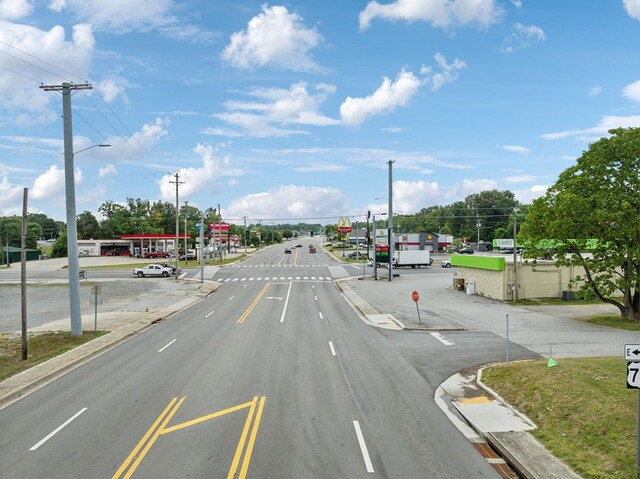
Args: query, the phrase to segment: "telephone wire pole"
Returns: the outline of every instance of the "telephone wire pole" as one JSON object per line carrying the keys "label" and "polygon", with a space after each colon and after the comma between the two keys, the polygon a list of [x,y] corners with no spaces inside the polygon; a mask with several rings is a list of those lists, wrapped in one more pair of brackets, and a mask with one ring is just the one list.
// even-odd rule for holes
{"label": "telephone wire pole", "polygon": [[89,84],[75,84],[64,82],[60,85],[43,85],[39,87],[45,91],[62,92],[63,108],[65,175],[66,208],[67,224],[67,244],[70,314],[70,327],[72,336],[82,336],[82,322],[80,302],[79,266],[77,236],[77,223],[75,193],[74,164],[71,98],[72,91],[90,89],[94,88]]}
{"label": "telephone wire pole", "polygon": [[[179,202],[179,185],[184,184],[184,182],[179,181],[179,172],[174,173],[175,181],[170,181],[171,184],[175,184],[176,192],[176,230],[175,253],[175,268],[176,266],[175,275],[175,280],[178,281],[179,264],[178,260],[179,256]],[[186,250],[185,252],[185,259],[186,257]]]}

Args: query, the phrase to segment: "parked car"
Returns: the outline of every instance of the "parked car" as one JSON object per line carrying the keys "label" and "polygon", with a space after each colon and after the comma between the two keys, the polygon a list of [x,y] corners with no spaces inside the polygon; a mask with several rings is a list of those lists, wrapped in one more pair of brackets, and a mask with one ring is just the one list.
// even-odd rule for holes
{"label": "parked car", "polygon": [[133,269],[133,275],[141,278],[147,276],[157,276],[168,277],[173,274],[172,268],[168,267],[164,267],[159,264],[150,264],[143,267]]}
{"label": "parked car", "polygon": [[196,258],[196,257],[195,253],[188,252],[185,256],[185,254],[181,254],[179,257],[179,260],[195,260]]}
{"label": "parked car", "polygon": [[284,254],[291,254],[291,250],[287,248],[284,250]]}
{"label": "parked car", "polygon": [[446,259],[441,261],[441,267],[446,268],[450,268],[451,266],[451,261],[450,259]]}
{"label": "parked car", "polygon": [[145,258],[166,258],[170,257],[170,253],[162,251],[146,251],[144,255]]}
{"label": "parked car", "polygon": [[366,253],[365,253],[358,251],[353,251],[348,254],[347,257],[352,258],[365,258],[367,257]]}
{"label": "parked car", "polygon": [[474,250],[473,249],[469,247],[464,247],[466,248],[462,248],[459,250],[458,251],[459,254],[474,254]]}

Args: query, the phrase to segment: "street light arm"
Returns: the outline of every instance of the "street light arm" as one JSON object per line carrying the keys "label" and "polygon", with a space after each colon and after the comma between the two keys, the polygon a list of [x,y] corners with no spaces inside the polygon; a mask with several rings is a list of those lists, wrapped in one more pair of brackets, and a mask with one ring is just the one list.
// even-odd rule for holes
{"label": "street light arm", "polygon": [[99,143],[77,151],[73,153],[75,154],[74,155],[96,147],[104,148],[105,147],[111,147],[111,145],[109,144]]}

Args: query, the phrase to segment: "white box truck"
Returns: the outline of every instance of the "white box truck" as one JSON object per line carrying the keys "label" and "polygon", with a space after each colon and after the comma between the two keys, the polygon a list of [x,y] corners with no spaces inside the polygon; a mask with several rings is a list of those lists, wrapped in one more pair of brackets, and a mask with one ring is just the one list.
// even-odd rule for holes
{"label": "white box truck", "polygon": [[410,266],[414,268],[422,266],[427,266],[431,265],[433,261],[430,255],[430,251],[424,250],[402,250],[393,252],[393,261],[395,267]]}

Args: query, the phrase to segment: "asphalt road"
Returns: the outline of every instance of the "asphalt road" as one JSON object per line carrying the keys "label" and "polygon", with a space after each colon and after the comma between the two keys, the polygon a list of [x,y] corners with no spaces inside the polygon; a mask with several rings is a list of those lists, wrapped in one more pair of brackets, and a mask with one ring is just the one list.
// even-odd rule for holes
{"label": "asphalt road", "polygon": [[[210,297],[199,302],[1,411],[0,461],[4,478],[133,477],[200,477],[255,478],[414,477],[445,478],[498,477],[489,465],[433,403],[434,388],[446,377],[470,362],[486,362],[499,355],[502,338],[485,331],[454,338],[467,346],[452,351],[422,331],[399,335],[367,326],[346,303],[331,280],[349,275],[348,268],[333,264],[323,253],[309,254],[306,244],[289,255],[274,247],[253,256],[240,267],[219,269],[215,276],[224,286]],[[530,354],[527,350],[514,348],[513,356]]]}

